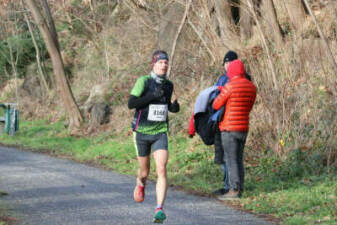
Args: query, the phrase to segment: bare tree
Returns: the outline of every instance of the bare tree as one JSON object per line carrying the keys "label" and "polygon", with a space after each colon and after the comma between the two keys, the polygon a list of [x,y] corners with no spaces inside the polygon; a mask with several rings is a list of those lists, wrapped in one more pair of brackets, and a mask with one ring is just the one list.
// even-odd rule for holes
{"label": "bare tree", "polygon": [[273,0],[265,0],[264,2],[263,0],[263,5],[264,17],[270,34],[271,33],[272,34],[274,39],[279,46],[283,43],[283,40],[281,28],[278,21],[276,12]]}
{"label": "bare tree", "polygon": [[[316,17],[312,11],[310,6],[307,0],[303,0],[303,3],[304,1],[306,7],[310,14],[315,24],[320,36],[323,41],[325,46],[326,46],[327,51],[330,57],[329,58],[331,62],[334,69],[334,72],[337,73],[337,64],[334,57],[335,57],[332,52],[330,48],[329,44],[316,18]],[[335,86],[331,87],[334,89],[331,89],[336,91],[336,87]]]}
{"label": "bare tree", "polygon": [[[198,37],[206,48],[212,58],[212,64],[217,60],[223,57],[223,52],[224,52],[230,49],[238,49],[239,43],[240,41],[238,35],[234,35],[233,30],[224,30],[220,28],[219,20],[223,23],[222,19],[217,16],[215,2],[213,1],[200,0],[198,1],[193,1],[193,4],[191,6],[191,14],[189,18],[188,17],[188,22],[193,30],[195,31]],[[220,32],[225,32],[221,35]],[[224,13],[220,15],[225,16]],[[217,10],[220,11],[219,7]]]}
{"label": "bare tree", "polygon": [[[80,127],[83,120],[82,116],[76,103],[72,93],[68,82],[66,78],[62,57],[58,45],[59,47],[55,26],[53,25],[48,26],[34,0],[25,0],[26,3],[32,14],[35,21],[38,26],[44,40],[46,44],[47,49],[52,61],[53,68],[54,74],[56,78],[57,84],[59,90],[63,101],[67,110],[69,119],[69,129],[72,129],[76,127]],[[52,17],[49,10],[45,9],[47,14],[50,14],[47,16],[48,22],[54,24]]]}
{"label": "bare tree", "polygon": [[247,40],[251,38],[252,34],[252,29],[253,21],[251,16],[249,12],[248,11],[247,6],[243,0],[241,0],[240,3],[240,23],[239,21],[240,29],[240,36],[242,41]]}
{"label": "bare tree", "polygon": [[305,12],[304,7],[302,3],[302,0],[284,0],[290,19],[292,25],[296,32],[300,31],[301,30],[305,20],[306,15]]}
{"label": "bare tree", "polygon": [[41,0],[42,6],[45,12],[46,17],[47,21],[47,26],[48,24],[49,30],[48,28],[50,34],[51,34],[52,39],[53,39],[56,46],[59,52],[60,50],[57,34],[55,26],[51,13],[50,9],[46,0]]}
{"label": "bare tree", "polygon": [[219,24],[221,41],[222,40],[225,44],[226,40],[231,39],[236,36],[233,33],[234,22],[232,17],[231,8],[231,1],[214,0],[215,11],[217,20]]}
{"label": "bare tree", "polygon": [[249,8],[250,12],[254,19],[256,23],[258,29],[259,35],[260,33],[260,38],[262,42],[268,57],[268,62],[271,70],[273,81],[274,86],[275,90],[279,90],[277,82],[276,75],[275,67],[273,63],[271,53],[269,47],[267,43],[266,38],[259,20],[252,0],[247,0],[247,4]]}
{"label": "bare tree", "polygon": [[[177,36],[177,30],[178,30],[182,20],[185,22],[184,16],[185,6],[183,8],[180,4],[176,3],[175,4],[171,4],[168,8],[168,9],[161,13],[160,18],[162,18],[159,23],[158,26],[159,29],[158,32],[157,48],[162,49],[172,49],[172,44]],[[149,12],[149,10],[146,11]]]}
{"label": "bare tree", "polygon": [[179,27],[176,33],[172,46],[171,54],[170,58],[171,62],[168,69],[167,76],[169,77],[172,67],[173,63],[175,50],[177,41],[181,31],[185,23],[190,7],[192,3],[192,0],[189,0],[186,4],[185,11]]}
{"label": "bare tree", "polygon": [[39,74],[40,78],[40,81],[44,87],[47,93],[48,91],[49,93],[49,88],[47,82],[45,78],[45,75],[42,69],[41,63],[41,59],[40,50],[37,44],[32,27],[28,17],[26,13],[24,13],[24,17],[26,21],[29,31],[31,35],[32,40],[36,53],[36,57],[38,69]]}
{"label": "bare tree", "polygon": [[12,73],[14,77],[15,89],[16,101],[19,105],[19,99],[17,98],[18,94],[18,86],[17,82],[18,78],[18,67],[19,59],[23,51],[22,46],[18,45],[14,40],[8,37],[12,36],[17,35],[21,32],[20,31],[18,27],[19,20],[18,16],[16,12],[15,4],[12,2],[6,3],[5,1],[4,7],[7,11],[5,14],[5,20],[1,21],[0,28],[1,26],[4,32],[5,30],[5,34],[4,37],[8,39],[6,40],[7,46],[8,53],[5,49],[5,51],[0,50],[0,54],[6,59],[7,63],[11,66],[11,70],[12,71],[8,72],[5,65],[4,71],[9,79],[10,79],[10,72]]}

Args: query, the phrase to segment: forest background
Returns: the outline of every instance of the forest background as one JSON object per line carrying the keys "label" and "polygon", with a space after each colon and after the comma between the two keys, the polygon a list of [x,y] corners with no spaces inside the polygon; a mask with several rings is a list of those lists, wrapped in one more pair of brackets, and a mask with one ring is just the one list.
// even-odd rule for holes
{"label": "forest background", "polygon": [[[1,0],[0,5],[0,102],[15,102],[20,112],[20,130],[15,137],[1,136],[0,141],[6,144],[14,144],[45,151],[49,150],[56,155],[67,155],[84,162],[93,162],[124,173],[134,174],[136,162],[131,139],[130,124],[133,112],[126,108],[130,90],[138,77],[149,73],[151,69],[151,55],[155,49],[164,49],[170,54],[170,67],[168,75],[175,85],[174,98],[178,98],[181,105],[180,113],[170,116],[170,132],[172,140],[171,168],[170,179],[175,186],[205,194],[221,184],[220,170],[212,162],[212,147],[203,145],[199,138],[187,139],[187,128],[195,100],[200,91],[214,84],[223,71],[222,60],[227,50],[235,50],[243,61],[258,90],[256,103],[251,114],[250,131],[245,152],[245,160],[247,171],[247,192],[242,200],[234,205],[257,213],[270,214],[286,224],[335,223],[337,215],[336,209],[337,125],[337,77],[337,2],[333,0],[187,0],[152,1],[148,0],[99,0],[9,1]],[[34,5],[41,16],[39,21]]]}

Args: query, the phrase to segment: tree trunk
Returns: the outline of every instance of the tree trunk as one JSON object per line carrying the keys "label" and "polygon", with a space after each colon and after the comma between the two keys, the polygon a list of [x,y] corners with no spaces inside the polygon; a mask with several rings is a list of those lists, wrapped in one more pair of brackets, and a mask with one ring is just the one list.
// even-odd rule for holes
{"label": "tree trunk", "polygon": [[42,5],[45,11],[46,16],[48,24],[49,29],[48,30],[51,35],[58,50],[59,51],[60,51],[59,42],[58,43],[58,38],[54,22],[51,14],[50,9],[46,0],[40,0],[42,1]]}
{"label": "tree trunk", "polygon": [[282,33],[281,28],[278,22],[277,16],[273,0],[265,0],[263,3],[264,17],[267,24],[268,33],[271,33],[278,46],[281,46],[283,42]]}
{"label": "tree trunk", "polygon": [[40,51],[36,41],[34,35],[30,22],[26,13],[24,13],[24,17],[26,21],[29,31],[31,35],[33,44],[36,52],[36,58],[38,67],[38,71],[40,76],[40,81],[41,83],[44,87],[47,95],[48,95],[49,89],[47,82],[45,78],[45,76],[42,69],[40,58],[41,58],[40,53]]}
{"label": "tree trunk", "polygon": [[297,33],[298,32],[301,30],[305,20],[306,15],[305,12],[304,7],[302,3],[302,0],[284,0],[290,18],[291,24]]}
{"label": "tree trunk", "polygon": [[[11,41],[9,41],[8,44],[9,49],[10,53],[10,58],[12,69],[13,74],[14,72],[15,87],[16,99],[16,103],[19,104],[18,93],[17,80],[18,76],[17,71],[17,60],[14,60],[13,49],[13,47]],[[17,56],[18,58],[18,53]]]}
{"label": "tree trunk", "polygon": [[170,5],[166,12],[161,15],[161,19],[159,21],[159,28],[157,44],[156,48],[158,49],[162,49],[167,50],[169,55],[170,54],[169,49],[171,49],[180,24],[184,14],[184,9],[181,4],[175,3]]}
{"label": "tree trunk", "polygon": [[[326,37],[325,36],[316,18],[316,17],[312,11],[310,6],[307,0],[303,0],[304,3],[315,24],[320,36],[324,43],[326,47],[326,49],[330,57],[329,58],[331,62],[334,69],[334,72],[337,73],[337,63],[336,63],[334,54],[332,52]],[[331,87],[333,88],[332,90],[336,91],[336,87],[335,86]],[[327,85],[329,85],[328,83]]]}
{"label": "tree trunk", "polygon": [[183,27],[185,23],[190,7],[192,3],[192,0],[190,0],[186,3],[185,10],[184,14],[177,31],[175,37],[173,41],[171,53],[170,58],[171,64],[170,62],[169,67],[167,73],[167,77],[171,76],[170,75],[171,70],[173,65],[174,57],[175,50],[177,41]]}
{"label": "tree trunk", "polygon": [[[52,61],[54,74],[56,78],[57,85],[69,116],[69,129],[73,129],[75,127],[80,127],[83,120],[82,116],[77,105],[75,101],[69,85],[66,78],[64,67],[61,55],[59,50],[57,46],[59,46],[58,44],[57,35],[55,40],[38,8],[34,0],[25,0],[28,6],[32,13],[34,19],[39,28],[39,29],[46,44],[47,49]],[[52,24],[51,27],[55,27]],[[52,20],[48,22],[53,22]],[[50,17],[52,19],[51,14]]]}
{"label": "tree trunk", "polygon": [[233,39],[236,35],[233,34],[233,32],[234,22],[232,17],[230,1],[216,0],[214,0],[215,10],[216,16],[219,24],[221,41],[222,40],[225,44],[228,39]]}
{"label": "tree trunk", "polygon": [[261,39],[262,42],[268,57],[268,60],[272,75],[274,87],[277,92],[279,90],[277,81],[276,77],[276,73],[274,65],[272,59],[270,50],[267,43],[266,38],[261,26],[260,22],[256,13],[255,8],[253,4],[253,0],[247,0],[247,4],[249,8],[250,12],[253,16],[254,21],[255,20]]}
{"label": "tree trunk", "polygon": [[239,22],[240,28],[240,36],[242,41],[244,41],[250,39],[252,36],[252,30],[253,22],[251,16],[248,11],[247,5],[241,0],[240,3],[240,24]]}
{"label": "tree trunk", "polygon": [[187,18],[188,23],[195,32],[199,38],[209,54],[212,58],[212,64],[216,61],[216,57],[211,50],[208,45],[208,44],[203,37],[201,33],[196,27],[190,20],[191,19]]}

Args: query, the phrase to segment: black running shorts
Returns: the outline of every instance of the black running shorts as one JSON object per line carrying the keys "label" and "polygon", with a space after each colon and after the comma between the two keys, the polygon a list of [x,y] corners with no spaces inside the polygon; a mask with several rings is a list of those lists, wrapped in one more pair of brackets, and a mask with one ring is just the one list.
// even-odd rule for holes
{"label": "black running shorts", "polygon": [[165,133],[161,133],[154,135],[144,134],[137,132],[133,132],[134,137],[134,141],[137,154],[137,155],[142,157],[151,155],[151,148],[153,152],[160,149],[163,150],[168,150],[168,137],[166,131]]}

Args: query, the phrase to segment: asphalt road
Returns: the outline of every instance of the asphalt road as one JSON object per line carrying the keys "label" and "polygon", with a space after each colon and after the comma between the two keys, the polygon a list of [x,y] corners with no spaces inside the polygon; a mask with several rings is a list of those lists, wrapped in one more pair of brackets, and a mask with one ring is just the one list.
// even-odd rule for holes
{"label": "asphalt road", "polygon": [[[8,196],[0,198],[10,214],[18,219],[16,224],[25,225],[111,225],[152,224],[152,218],[156,204],[154,184],[149,181],[146,189],[146,200],[142,203],[135,203],[133,199],[133,191],[135,183],[135,178],[77,163],[69,160],[59,159],[40,154],[33,153],[5,147],[0,147],[0,190],[7,192]],[[228,224],[232,225],[243,224],[256,225],[271,224],[262,219],[250,214],[232,209],[212,198],[201,197],[174,190],[169,188],[165,208],[167,219],[163,224],[186,225],[223,225]]]}

